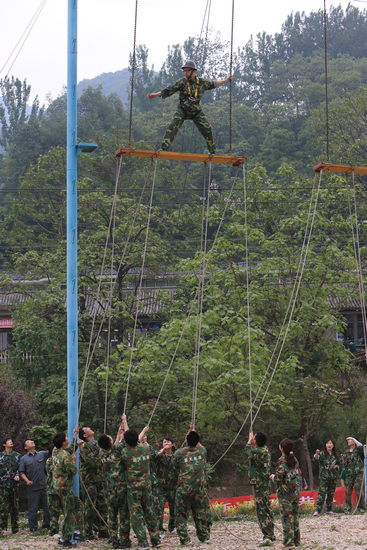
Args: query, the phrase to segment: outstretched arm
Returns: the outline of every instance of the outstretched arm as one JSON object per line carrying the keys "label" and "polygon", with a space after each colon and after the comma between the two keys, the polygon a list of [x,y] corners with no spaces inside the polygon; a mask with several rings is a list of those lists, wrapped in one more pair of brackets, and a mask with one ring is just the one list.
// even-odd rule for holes
{"label": "outstretched arm", "polygon": [[150,99],[157,98],[155,97],[160,97],[162,96],[162,92],[160,90],[159,92],[153,93],[151,93],[147,94],[147,98]]}
{"label": "outstretched arm", "polygon": [[219,86],[225,83],[230,82],[233,80],[233,76],[231,75],[229,76],[224,80],[222,80],[218,79],[216,82],[216,86]]}

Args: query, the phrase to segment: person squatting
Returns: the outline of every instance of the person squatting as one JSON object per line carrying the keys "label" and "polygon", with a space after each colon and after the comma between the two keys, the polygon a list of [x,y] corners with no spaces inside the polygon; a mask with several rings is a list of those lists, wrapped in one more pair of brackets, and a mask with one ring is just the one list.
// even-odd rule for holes
{"label": "person squatting", "polygon": [[[24,533],[19,528],[19,505],[18,484],[22,481],[27,485],[29,530],[37,531],[37,512],[40,502],[44,511],[42,528],[50,528],[50,536],[58,540],[58,546],[71,547],[78,541],[108,539],[114,549],[132,548],[131,527],[138,542],[138,549],[161,548],[161,540],[166,534],[163,524],[166,501],[169,507],[168,533],[179,537],[179,546],[192,546],[187,527],[188,518],[192,515],[197,537],[201,545],[210,543],[211,516],[206,469],[206,450],[200,442],[199,435],[191,424],[181,448],[177,449],[174,439],[166,437],[160,450],[155,450],[147,441],[148,426],[140,434],[128,427],[126,415],[122,415],[122,421],[115,439],[104,433],[95,441],[93,432],[90,427],[75,428],[72,442],[63,431],[56,434],[48,451],[36,451],[32,440],[24,441],[25,456],[14,452],[12,437],[3,437],[1,444],[4,450],[0,454],[0,525],[2,535],[8,535],[8,518],[10,514],[12,533],[18,534]],[[270,503],[270,480],[276,483],[283,528],[282,550],[298,547],[301,541],[298,513],[301,469],[293,453],[293,442],[286,438],[278,444],[281,455],[276,465],[274,474],[270,474],[271,455],[267,445],[267,436],[264,432],[251,433],[243,453],[249,464],[249,482],[253,487],[256,514],[262,535],[258,546],[270,546],[275,541],[273,512]],[[353,437],[347,437],[348,450],[339,456],[336,451],[334,441],[330,438],[325,441],[322,450],[317,449],[313,458],[320,471],[320,486],[314,516],[319,516],[326,499],[326,514],[334,514],[332,509],[337,472],[342,465],[345,470],[346,501],[345,514],[350,513],[352,508],[351,498],[354,487],[359,497],[358,504],[360,512],[364,512],[363,484],[364,458],[363,445]],[[79,476],[81,489],[81,500],[76,496],[72,488],[74,477],[77,473],[75,449],[78,445],[80,456]],[[59,517],[63,515],[62,532],[59,536]]]}

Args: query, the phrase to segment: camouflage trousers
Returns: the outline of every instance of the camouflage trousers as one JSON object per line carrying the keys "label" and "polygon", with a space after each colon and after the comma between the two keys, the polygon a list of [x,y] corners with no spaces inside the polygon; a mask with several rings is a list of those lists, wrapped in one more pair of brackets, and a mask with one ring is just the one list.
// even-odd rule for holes
{"label": "camouflage trousers", "polygon": [[331,511],[333,503],[334,495],[336,487],[336,480],[332,479],[330,480],[320,480],[320,487],[319,487],[317,500],[315,510],[320,513],[322,510],[323,505],[325,501],[326,496],[326,505],[327,511]]}
{"label": "camouflage trousers", "polygon": [[[130,541],[129,537],[130,533],[130,518],[127,500],[127,490],[126,486],[120,486],[118,487],[114,486],[108,488],[108,521],[110,537],[110,540],[118,542],[121,537],[122,543],[128,545]],[[119,520],[120,522],[120,529],[119,526]]]}
{"label": "camouflage trousers", "polygon": [[160,510],[159,523],[159,528],[162,532],[163,528],[164,510],[165,504],[167,501],[169,508],[169,520],[168,529],[170,532],[174,530],[175,526],[175,491],[171,490],[170,491],[166,490],[166,491],[161,488],[159,491]]}
{"label": "camouflage trousers", "polygon": [[254,485],[254,494],[255,508],[259,525],[263,535],[271,540],[275,540],[274,531],[274,525],[273,516],[270,503],[270,486],[265,487],[260,485]]}
{"label": "camouflage trousers", "polygon": [[213,136],[211,124],[202,111],[200,111],[194,116],[187,114],[181,109],[177,109],[167,129],[162,142],[161,147],[164,150],[168,150],[171,144],[174,140],[180,128],[185,120],[192,120],[206,141],[209,153],[215,153],[216,149]]}
{"label": "camouflage trousers", "polygon": [[146,531],[147,526],[150,536],[152,545],[156,544],[160,541],[158,523],[154,508],[151,486],[143,489],[128,488],[127,493],[128,506],[133,530],[138,540],[139,546],[143,546],[147,542]]}
{"label": "camouflage trousers", "polygon": [[63,491],[57,491],[57,494],[60,500],[61,509],[64,516],[62,531],[62,539],[70,541],[74,530],[79,530],[82,534],[84,531],[84,524],[83,503],[75,494],[71,488]]}
{"label": "camouflage trousers", "polygon": [[81,494],[84,505],[85,527],[86,536],[91,536],[95,530],[104,535],[109,535],[107,524],[108,518],[108,512],[105,487],[101,484],[90,484],[86,486],[90,499],[87,494],[82,483],[81,486]]}
{"label": "camouflage trousers", "polygon": [[209,497],[208,488],[205,489],[204,500],[205,512],[207,523],[208,537],[210,533],[210,529],[213,523],[211,510],[210,505],[210,501]]}
{"label": "camouflage trousers", "polygon": [[61,502],[60,498],[57,493],[47,491],[47,498],[49,510],[50,518],[50,536],[59,533],[59,520],[61,513]]}
{"label": "camouflage trousers", "polygon": [[283,532],[283,544],[286,546],[299,545],[300,541],[299,514],[299,490],[295,494],[291,494],[280,497],[278,497],[282,516]]}
{"label": "camouflage trousers", "polygon": [[[345,484],[346,490],[345,511],[350,512],[352,509],[352,502],[351,502],[353,487],[354,487],[357,494],[357,498],[358,500],[363,484],[363,471],[358,473],[347,471],[346,473]],[[365,504],[364,497],[362,489],[362,493],[358,508],[365,509]]]}
{"label": "camouflage trousers", "polygon": [[17,532],[19,528],[19,495],[17,487],[13,487],[9,488],[0,488],[0,530],[7,530],[8,520],[8,515],[10,514],[11,521],[11,525],[13,533]]}
{"label": "camouflage trousers", "polygon": [[175,508],[176,514],[176,526],[179,537],[182,544],[188,543],[189,539],[187,529],[187,521],[191,510],[196,530],[197,536],[200,542],[203,542],[208,539],[209,534],[207,520],[207,510],[205,490],[203,487],[190,486],[186,487],[179,487],[176,492]]}

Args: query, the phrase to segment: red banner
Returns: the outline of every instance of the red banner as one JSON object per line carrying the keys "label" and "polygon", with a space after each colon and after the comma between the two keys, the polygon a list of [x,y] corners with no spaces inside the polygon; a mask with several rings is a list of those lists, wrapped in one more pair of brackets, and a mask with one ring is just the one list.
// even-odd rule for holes
{"label": "red banner", "polygon": [[12,319],[11,317],[7,317],[5,318],[0,318],[0,328],[11,328],[12,326]]}

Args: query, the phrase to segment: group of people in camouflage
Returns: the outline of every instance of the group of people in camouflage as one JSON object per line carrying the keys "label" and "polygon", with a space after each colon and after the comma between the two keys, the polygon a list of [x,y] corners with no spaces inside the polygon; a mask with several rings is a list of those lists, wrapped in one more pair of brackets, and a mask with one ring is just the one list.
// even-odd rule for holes
{"label": "group of people in camouflage", "polygon": [[[28,485],[28,518],[31,531],[37,530],[37,509],[40,502],[44,511],[42,527],[50,528],[50,536],[57,538],[60,546],[73,547],[71,542],[107,538],[114,548],[131,548],[130,527],[135,532],[139,549],[150,548],[146,533],[148,529],[152,548],[161,548],[161,539],[165,534],[163,523],[166,501],[169,507],[168,532],[179,536],[179,546],[192,546],[187,529],[188,517],[192,514],[198,539],[203,545],[210,542],[211,517],[206,474],[206,451],[192,425],[181,448],[176,450],[175,440],[167,436],[163,441],[163,447],[158,451],[147,443],[148,426],[139,434],[128,427],[125,414],[115,439],[103,433],[96,442],[91,428],[75,428],[71,444],[65,432],[55,434],[49,451],[35,452],[34,441],[26,440],[23,446],[27,453],[23,456],[13,451],[12,437],[6,437],[0,442],[4,449],[0,454],[0,526],[2,535],[8,534],[8,516],[10,515],[12,533],[20,533],[18,515],[18,486],[21,481]],[[270,501],[270,479],[276,483],[283,524],[283,544],[280,548],[293,548],[300,545],[300,534],[298,514],[301,470],[293,452],[293,441],[284,438],[279,445],[280,455],[274,474],[270,474],[271,456],[267,446],[267,436],[264,432],[251,433],[243,454],[249,460],[249,483],[253,485],[256,514],[262,534],[260,545],[267,546],[275,541],[273,516]],[[352,506],[351,499],[353,486],[357,492],[359,510],[364,513],[363,483],[364,459],[363,445],[353,437],[348,437],[348,450],[338,456],[332,439],[326,439],[322,451],[316,450],[314,457],[320,468],[320,487],[314,515],[319,516],[326,498],[326,514],[333,514],[332,507],[338,468],[345,466],[346,494],[345,514],[350,513]],[[72,488],[74,478],[77,473],[75,449],[78,445],[80,458],[79,476],[82,499],[77,497]],[[64,516],[61,538],[59,534],[59,517]],[[46,501],[42,492],[48,492]]]}
{"label": "group of people in camouflage", "polygon": [[[263,537],[259,540],[260,546],[269,546],[275,541],[273,516],[270,500],[270,480],[276,483],[277,488],[276,493],[281,511],[283,530],[283,542],[280,549],[290,549],[300,546],[299,509],[300,478],[301,472],[298,462],[293,453],[293,442],[289,439],[283,439],[279,445],[281,456],[276,465],[275,474],[270,474],[271,455],[266,445],[267,437],[265,433],[259,432],[254,435],[251,431],[244,455],[249,461],[249,483],[253,485],[256,514]],[[344,465],[346,472],[346,501],[344,510],[347,515],[351,512],[352,504],[351,500],[354,487],[358,497],[357,507],[363,514],[365,505],[363,494],[364,451],[362,443],[352,437],[347,438],[348,450],[339,458],[336,452],[334,442],[330,438],[326,440],[322,451],[317,449],[313,459],[320,464],[320,485],[314,516],[319,516],[326,498],[326,513],[333,515],[332,507],[336,485],[337,472],[340,465]]]}

